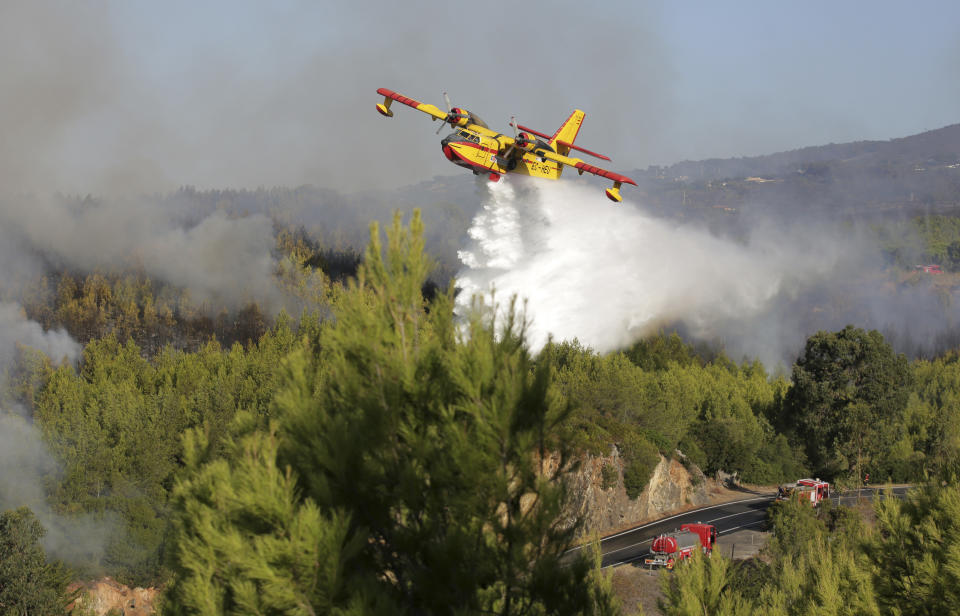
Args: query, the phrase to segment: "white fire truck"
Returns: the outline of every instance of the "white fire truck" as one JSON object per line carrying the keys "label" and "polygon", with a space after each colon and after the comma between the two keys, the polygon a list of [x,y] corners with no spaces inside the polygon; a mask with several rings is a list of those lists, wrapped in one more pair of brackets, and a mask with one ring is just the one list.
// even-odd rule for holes
{"label": "white fire truck", "polygon": [[778,491],[777,500],[788,500],[796,494],[801,502],[809,502],[812,506],[816,506],[823,500],[829,498],[830,487],[828,482],[817,479],[800,479],[794,483],[782,485],[778,487]]}

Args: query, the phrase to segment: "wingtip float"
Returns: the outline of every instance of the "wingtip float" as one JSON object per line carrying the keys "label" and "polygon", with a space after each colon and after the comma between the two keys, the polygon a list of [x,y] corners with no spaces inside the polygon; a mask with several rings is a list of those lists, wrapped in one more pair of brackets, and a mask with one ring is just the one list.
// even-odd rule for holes
{"label": "wingtip float", "polygon": [[582,110],[575,110],[553,135],[549,136],[511,121],[514,136],[510,137],[492,130],[474,114],[464,109],[452,107],[445,92],[446,112],[431,104],[425,104],[385,88],[379,88],[376,92],[384,97],[384,101],[376,105],[377,112],[387,117],[392,117],[391,104],[396,101],[425,113],[451,127],[454,131],[441,141],[442,151],[449,161],[478,175],[487,174],[491,181],[498,181],[503,174],[511,173],[558,180],[565,166],[574,167],[581,176],[585,172],[613,181],[613,186],[606,190],[606,197],[617,203],[623,201],[619,191],[623,184],[637,185],[629,177],[594,166],[569,156],[572,150],[609,161],[607,156],[573,145],[585,115]]}

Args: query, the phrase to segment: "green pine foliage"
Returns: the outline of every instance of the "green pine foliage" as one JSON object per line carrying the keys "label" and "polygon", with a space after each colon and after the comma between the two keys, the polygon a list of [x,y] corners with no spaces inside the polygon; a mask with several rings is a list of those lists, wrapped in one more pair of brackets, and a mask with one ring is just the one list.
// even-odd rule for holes
{"label": "green pine foliage", "polygon": [[[557,431],[568,410],[551,392],[549,363],[534,365],[525,345],[523,327],[511,309],[502,322],[489,311],[478,310],[463,330],[453,320],[452,293],[438,294],[428,305],[420,292],[431,265],[423,253],[422,225],[416,213],[407,231],[396,217],[383,251],[376,225],[356,282],[350,285],[336,306],[335,319],[324,326],[313,351],[297,352],[286,361],[273,412],[279,423],[277,450],[262,449],[249,475],[271,477],[262,467],[286,469],[272,474],[291,478],[282,491],[264,486],[262,499],[231,496],[243,480],[225,475],[232,465],[237,473],[244,467],[214,459],[192,469],[178,490],[178,516],[171,606],[185,606],[185,613],[239,613],[238,588],[263,589],[274,582],[253,575],[258,569],[240,562],[259,558],[257,554],[236,557],[238,565],[225,576],[214,576],[219,537],[238,535],[254,545],[262,537],[290,537],[290,519],[260,512],[271,500],[291,511],[315,511],[310,523],[325,528],[324,557],[342,565],[342,583],[320,598],[334,597],[334,606],[428,614],[475,613],[522,614],[609,613],[612,605],[584,558],[562,565],[560,559],[577,529],[561,517],[566,496],[563,479],[570,466]],[[211,514],[211,521],[224,528],[194,527],[200,512],[229,500],[230,517]],[[309,597],[309,589],[295,572],[277,572],[302,596]],[[191,592],[197,597],[222,598],[206,607],[192,607]],[[314,614],[331,605],[307,600]],[[269,568],[296,568],[296,561],[285,560]],[[545,472],[548,459],[556,464],[556,473]],[[199,430],[188,441],[202,442]]]}
{"label": "green pine foliage", "polygon": [[946,479],[955,476],[960,476],[960,361],[956,353],[931,361],[917,361],[914,365],[915,386],[906,408],[906,446],[899,446],[892,457],[890,465],[894,477],[912,480],[920,479],[926,476]]}
{"label": "green pine foliage", "polygon": [[299,498],[295,474],[277,465],[278,440],[275,421],[265,430],[244,430],[243,426],[256,422],[253,416],[245,413],[236,419],[238,436],[227,438],[222,455],[213,455],[206,430],[189,431],[185,440],[185,461],[189,478],[178,482],[173,497],[175,521],[173,566],[178,573],[166,595],[164,614],[264,614],[289,615],[375,613],[375,605],[366,602],[349,571],[366,538],[350,534],[348,515],[341,511],[323,512],[312,500]]}
{"label": "green pine foliage", "polygon": [[55,615],[67,613],[67,609],[78,593],[67,591],[72,572],[58,561],[49,561],[41,544],[45,531],[28,507],[0,512],[0,616],[21,616],[31,614]]}
{"label": "green pine foliage", "polygon": [[784,423],[803,442],[812,465],[818,475],[833,477],[844,472],[862,476],[864,468],[873,468],[876,474],[881,469],[882,457],[900,439],[904,426],[904,415],[913,381],[913,375],[905,356],[896,354],[880,333],[848,326],[839,332],[820,332],[808,339],[805,350],[793,368],[793,384],[786,396]]}
{"label": "green pine foliage", "polygon": [[924,613],[929,614],[955,613],[960,605],[960,490],[957,486],[943,487],[928,484],[911,492],[907,499],[885,498],[877,503],[876,510],[878,534],[875,541],[868,545],[868,553],[875,572],[874,580],[879,600],[885,611],[892,614]]}
{"label": "green pine foliage", "polygon": [[[45,384],[34,396],[33,417],[54,456],[63,464],[63,473],[50,479],[52,500],[56,510],[64,514],[85,513],[120,518],[122,527],[112,536],[104,562],[99,564],[123,581],[147,586],[162,581],[162,553],[169,522],[169,496],[174,477],[182,468],[181,437],[189,428],[205,425],[211,445],[216,451],[238,409],[266,416],[276,387],[276,366],[301,340],[283,317],[257,344],[246,349],[238,344],[227,350],[212,341],[193,354],[168,348],[153,360],[145,359],[133,340],[122,345],[113,335],[86,345],[79,373],[66,364],[49,373]],[[304,322],[303,332],[310,331],[309,319]]]}
{"label": "green pine foliage", "polygon": [[576,448],[596,454],[606,454],[614,443],[624,460],[626,487],[631,498],[639,494],[659,460],[657,452],[670,458],[678,448],[709,474],[719,470],[739,474],[745,481],[771,483],[797,477],[804,472],[803,454],[776,432],[769,419],[777,417],[788,383],[782,378],[771,379],[760,363],[735,364],[720,355],[710,360],[700,360],[691,347],[679,347],[676,335],[656,337],[627,351],[601,356],[575,342],[557,343],[542,355],[555,366],[555,381],[561,395],[571,401],[575,410],[562,428],[565,436]]}
{"label": "green pine foliage", "polygon": [[[383,243],[376,229],[359,268],[357,255],[324,251],[301,231],[278,231],[279,286],[322,312],[294,319],[263,315],[255,305],[234,314],[205,315],[177,291],[135,273],[57,274],[30,287],[24,301],[30,316],[50,327],[63,325],[87,342],[78,366],[62,365],[29,348],[20,348],[2,378],[1,403],[26,409],[63,470],[44,479],[51,505],[59,515],[86,514],[119,521],[100,569],[127,583],[150,585],[172,580],[171,604],[188,613],[268,612],[270,602],[293,614],[304,605],[330,612],[608,612],[613,609],[603,578],[586,561],[560,567],[559,555],[577,529],[565,510],[564,476],[580,455],[619,453],[619,467],[604,467],[604,487],[624,487],[630,497],[639,496],[662,456],[696,464],[708,474],[723,469],[747,481],[770,485],[814,472],[834,481],[855,481],[867,471],[876,479],[952,481],[960,472],[960,362],[955,351],[935,360],[907,362],[879,334],[854,328],[812,335],[788,382],[755,362],[734,363],[720,349],[687,345],[677,334],[651,336],[622,351],[601,355],[573,340],[551,343],[535,357],[526,348],[523,319],[514,308],[477,305],[473,316],[454,319],[452,291],[423,293],[433,264],[424,254],[424,227],[416,216],[407,230],[395,220]],[[877,517],[883,531],[876,536],[843,510],[781,512],[780,526],[803,531],[777,534],[766,565],[698,565],[696,593],[710,588],[710,609],[774,613],[906,611],[897,595],[933,602],[953,573],[949,499],[938,492],[904,510],[890,504]],[[940,542],[922,567],[897,569],[910,588],[886,587],[878,550],[929,544],[931,536]],[[955,230],[934,220],[929,242],[949,257]],[[868,598],[846,610],[835,598],[857,592]],[[687,605],[679,586],[670,606]],[[310,558],[326,566],[308,571]]]}
{"label": "green pine foliage", "polygon": [[773,536],[762,557],[731,567],[716,551],[710,559],[696,558],[678,565],[673,575],[667,574],[661,579],[664,595],[661,605],[664,614],[701,614],[744,613],[777,616],[798,616],[808,614],[866,615],[893,614],[954,614],[960,599],[960,486],[927,484],[912,491],[905,500],[890,496],[874,501],[875,526],[866,523],[854,509],[825,506],[815,509],[799,501],[778,503],[770,509],[769,520]]}
{"label": "green pine foliage", "polygon": [[905,221],[875,226],[875,231],[888,260],[906,269],[912,270],[916,264],[936,263],[944,265],[945,270],[960,271],[960,218],[937,215],[924,215]]}
{"label": "green pine foliage", "polygon": [[673,572],[667,572],[659,578],[663,596],[658,602],[661,613],[667,616],[699,616],[705,614],[721,616],[747,616],[754,613],[754,606],[733,587],[734,577],[731,571],[731,561],[717,552],[709,557],[696,553],[693,557],[679,564]]}

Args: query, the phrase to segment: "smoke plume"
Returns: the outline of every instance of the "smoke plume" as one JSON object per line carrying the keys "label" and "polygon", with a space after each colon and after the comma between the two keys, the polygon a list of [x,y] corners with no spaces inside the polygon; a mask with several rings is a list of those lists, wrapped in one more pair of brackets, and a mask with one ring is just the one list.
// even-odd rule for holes
{"label": "smoke plume", "polygon": [[[48,451],[37,429],[27,417],[27,413],[15,406],[8,408],[0,407],[0,511],[28,505],[47,532],[42,542],[48,554],[74,564],[98,563],[103,557],[106,543],[114,529],[112,521],[88,515],[66,517],[57,515],[48,504],[43,488],[45,481],[59,473],[59,466]],[[28,320],[19,305],[8,302],[0,302],[0,376],[11,367],[16,347],[22,345],[42,351],[56,362],[62,361],[75,362],[82,348],[64,330],[44,331],[38,323]]]}
{"label": "smoke plume", "polygon": [[19,414],[0,409],[0,511],[28,506],[46,531],[42,544],[49,555],[72,564],[83,565],[97,564],[103,559],[107,542],[115,530],[115,523],[110,518],[98,518],[89,514],[69,517],[56,514],[47,503],[43,488],[44,480],[59,473],[59,466],[48,452],[36,428]]}
{"label": "smoke plume", "polygon": [[[146,198],[90,200],[55,198],[18,197],[0,200],[0,244],[18,247],[1,251],[9,268],[24,272],[38,272],[51,263],[70,270],[87,272],[102,269],[122,272],[138,267],[152,277],[189,290],[194,301],[235,309],[254,300],[267,310],[277,310],[283,301],[273,277],[276,262],[272,255],[274,240],[272,221],[262,213],[235,219],[216,209],[196,222],[197,214],[170,202],[161,207]],[[8,275],[0,273],[0,286],[8,279]]]}
{"label": "smoke plume", "polygon": [[72,339],[65,330],[44,331],[38,323],[27,319],[19,305],[9,302],[0,302],[0,373],[11,363],[17,345],[24,345],[41,351],[56,362],[62,360],[73,362],[77,360],[81,349],[79,344]]}
{"label": "smoke plume", "polygon": [[[551,335],[558,340],[576,339],[600,353],[621,348],[662,328],[677,328],[691,339],[720,343],[733,358],[757,358],[769,366],[792,364],[806,337],[820,329],[837,329],[849,323],[904,335],[914,344],[931,343],[951,325],[933,295],[921,289],[904,293],[886,279],[877,250],[868,236],[849,229],[807,223],[786,230],[781,226],[756,224],[749,236],[736,240],[716,236],[702,228],[668,222],[645,214],[642,206],[627,202],[617,207],[605,199],[601,189],[567,181],[548,183],[512,178],[489,186],[488,197],[469,230],[470,243],[459,255],[464,266],[458,277],[460,309],[465,309],[473,296],[494,290],[499,301],[514,295],[525,301],[531,345],[539,349]],[[927,322],[923,327],[909,326],[913,321]]]}

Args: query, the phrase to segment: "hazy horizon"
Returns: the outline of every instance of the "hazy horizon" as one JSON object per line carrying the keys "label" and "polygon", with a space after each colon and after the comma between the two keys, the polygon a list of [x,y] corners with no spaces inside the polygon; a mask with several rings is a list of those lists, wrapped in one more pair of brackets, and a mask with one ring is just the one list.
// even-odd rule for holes
{"label": "hazy horizon", "polygon": [[314,185],[349,193],[368,188],[393,188],[459,172],[441,156],[435,123],[413,109],[401,108],[389,121],[374,112],[377,87],[387,87],[422,101],[443,105],[442,91],[502,131],[513,114],[524,124],[551,133],[575,106],[588,114],[577,143],[610,156],[612,170],[627,170],[682,161],[758,155],[830,143],[898,138],[960,122],[955,103],[960,97],[960,39],[952,26],[960,20],[960,6],[946,2],[872,3],[869,11],[821,2],[778,8],[759,2],[709,6],[614,2],[589,11],[572,2],[490,6],[487,14],[467,15],[462,7],[436,2],[348,4],[299,2],[191,4],[15,2],[0,5],[0,47],[6,60],[0,71],[3,140],[0,150],[5,192],[98,194],[166,192],[185,185],[203,189]]}

